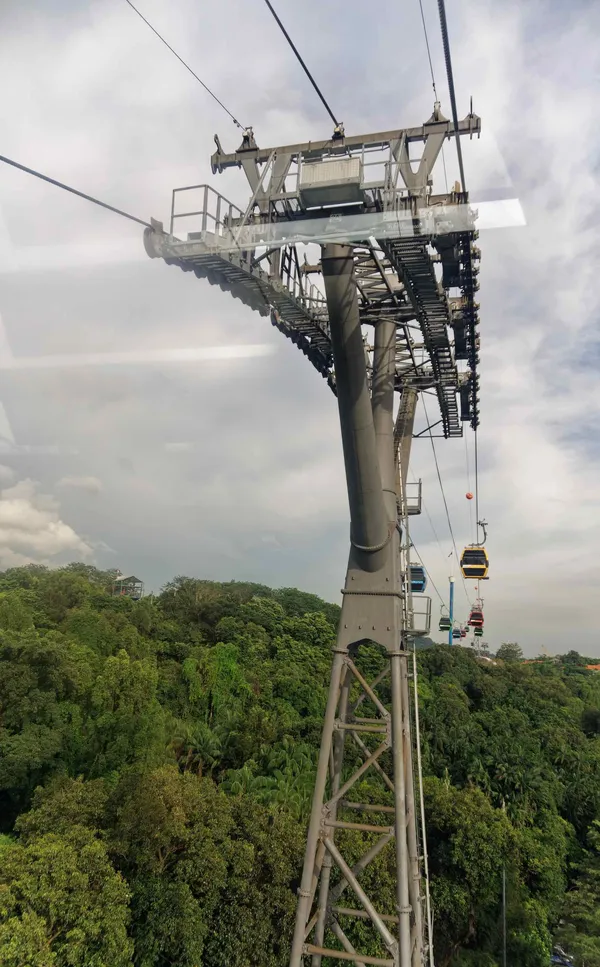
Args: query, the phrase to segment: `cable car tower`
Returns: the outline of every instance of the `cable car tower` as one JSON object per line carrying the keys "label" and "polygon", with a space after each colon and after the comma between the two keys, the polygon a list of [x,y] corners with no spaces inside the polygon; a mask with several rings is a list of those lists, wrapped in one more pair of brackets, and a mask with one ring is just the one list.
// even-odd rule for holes
{"label": "cable car tower", "polygon": [[[430,633],[431,600],[420,595],[414,605],[406,523],[421,506],[407,495],[407,478],[418,393],[431,393],[438,399],[440,436],[461,437],[464,420],[478,426],[477,248],[474,215],[459,184],[446,194],[432,195],[432,170],[446,139],[480,134],[480,119],[472,112],[458,124],[445,119],[437,102],[430,118],[419,127],[347,137],[341,124],[327,140],[263,149],[248,128],[237,151],[225,153],[217,137],[212,173],[242,168],[250,186],[250,199],[244,211],[206,185],[174,190],[170,230],[155,221],[143,236],[147,254],[207,279],[265,316],[304,353],[337,397],[351,519],[349,556],[298,901],[290,967],[328,962],[395,967],[421,967],[432,960],[430,914],[421,888],[421,840],[414,787],[408,664],[412,638]],[[395,879],[395,897],[384,910],[376,888],[369,889],[362,874],[384,849]],[[370,682],[360,669],[360,647],[369,641],[381,647],[385,669]],[[173,233],[183,218],[196,219],[196,227],[182,239]],[[348,837],[365,841],[361,857],[348,859]],[[359,786],[364,775],[382,786],[377,798]],[[298,250],[313,245],[312,264]],[[181,197],[194,199],[181,211]],[[310,275],[323,276],[320,284],[311,283]],[[394,418],[394,393],[400,398]]]}

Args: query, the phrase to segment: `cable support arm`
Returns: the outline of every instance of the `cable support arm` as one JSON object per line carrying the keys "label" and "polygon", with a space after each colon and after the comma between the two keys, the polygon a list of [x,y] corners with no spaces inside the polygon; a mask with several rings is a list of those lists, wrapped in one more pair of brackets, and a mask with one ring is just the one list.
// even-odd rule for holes
{"label": "cable support arm", "polygon": [[476,546],[484,546],[487,540],[487,521],[481,521],[477,520],[477,526],[482,528],[483,532],[483,541],[478,542]]}

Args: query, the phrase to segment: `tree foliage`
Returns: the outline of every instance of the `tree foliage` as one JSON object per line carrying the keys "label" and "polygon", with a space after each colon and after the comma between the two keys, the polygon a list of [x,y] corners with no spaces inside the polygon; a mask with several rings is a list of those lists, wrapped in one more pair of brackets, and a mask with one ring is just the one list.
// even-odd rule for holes
{"label": "tree foliage", "polygon": [[559,931],[559,938],[564,946],[574,953],[579,963],[584,964],[588,967],[600,967],[600,821],[594,821],[588,833],[588,848],[576,868],[576,876],[569,891],[565,897]]}
{"label": "tree foliage", "polygon": [[496,654],[496,658],[505,661],[519,661],[523,659],[523,652],[521,646],[516,642],[503,642],[501,645]]}
{"label": "tree foliage", "polygon": [[0,847],[0,959],[6,967],[90,967],[130,967],[134,944],[127,934],[129,919],[129,891],[123,879],[112,867],[105,847],[91,832],[76,824],[60,835],[49,832],[24,845],[17,843]]}
{"label": "tree foliage", "polygon": [[[109,967],[286,967],[339,609],[303,592],[243,582],[216,583],[178,576],[156,597],[138,601],[110,595],[114,574],[78,564],[53,572],[41,567],[14,568],[0,576],[0,962],[8,967]],[[506,642],[498,652],[499,664],[482,663],[466,649],[436,646],[419,650],[419,693],[435,951],[438,967],[498,967],[502,950],[501,883],[506,875],[508,960],[523,967],[546,967],[554,940],[570,951],[579,967],[600,967],[600,678],[575,651],[556,663],[523,664],[519,645]],[[395,913],[393,853],[384,849],[360,877],[383,913]],[[355,946],[385,955],[364,922],[345,919],[342,926]],[[370,845],[369,833],[339,829],[339,845],[351,863]],[[383,666],[379,649],[365,645],[355,660],[365,675],[374,677]],[[379,787],[368,772],[360,783],[360,801],[381,802]]]}

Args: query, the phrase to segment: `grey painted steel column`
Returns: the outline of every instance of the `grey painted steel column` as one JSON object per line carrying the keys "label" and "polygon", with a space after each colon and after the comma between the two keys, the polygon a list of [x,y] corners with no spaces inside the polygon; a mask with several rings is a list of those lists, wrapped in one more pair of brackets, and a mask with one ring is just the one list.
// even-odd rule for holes
{"label": "grey painted steel column", "polygon": [[335,365],[336,385],[350,509],[352,542],[359,553],[360,565],[366,571],[374,571],[381,567],[387,555],[388,522],[383,499],[375,433],[368,384],[357,293],[353,278],[353,249],[348,245],[333,244],[323,246],[322,265],[329,315],[332,347]]}
{"label": "grey painted steel column", "polygon": [[[327,922],[327,907],[329,900],[329,892],[332,864],[330,853],[326,851],[322,867],[319,894],[319,913],[315,931],[314,942],[316,946],[324,946],[325,929]],[[345,730],[341,729],[333,734],[333,775],[331,779],[331,792],[334,796],[341,786],[345,740]],[[338,718],[340,722],[346,722],[350,689],[352,682],[352,676],[346,667],[341,679]],[[328,820],[336,822],[338,804],[337,800],[329,810]],[[321,967],[322,959],[321,954],[312,954],[312,967]],[[334,842],[335,834],[335,827],[329,827],[329,838]]]}
{"label": "grey painted steel column", "polygon": [[400,663],[408,660],[402,655],[397,653],[390,656],[391,670],[392,722],[392,749],[394,769],[394,788],[396,840],[397,912],[399,919],[399,967],[411,967],[411,934],[409,886],[409,872],[406,813],[406,780],[404,764],[401,674]]}
{"label": "grey painted steel column", "polygon": [[[400,671],[403,720],[403,741],[406,784],[406,806],[409,864],[409,895],[413,913],[412,928],[412,967],[423,967],[423,930],[420,883],[421,874],[418,842],[414,787],[413,755],[410,722],[410,701],[408,679],[407,661],[403,661]],[[404,401],[404,420],[398,448],[398,464],[403,508],[406,513],[406,489],[418,394],[415,389],[406,387],[403,391]],[[407,640],[403,638],[402,647],[407,648]]]}
{"label": "grey painted steel column", "polygon": [[403,712],[403,736],[406,785],[406,805],[409,863],[409,893],[413,914],[412,947],[412,967],[423,967],[423,924],[421,898],[421,874],[414,789],[414,779],[410,711],[410,701],[407,668],[408,657],[403,663],[401,669],[401,685]]}
{"label": "grey painted steel column", "polygon": [[[415,946],[411,930],[410,907],[411,893],[409,885],[410,871],[407,833],[408,791],[412,783],[412,775],[407,770],[404,721],[405,711],[402,677],[406,675],[405,659],[396,654],[391,656],[392,712],[392,747],[394,764],[397,876],[397,898],[399,921],[399,941],[400,967],[410,967],[412,950]],[[396,520],[396,489],[394,449],[393,405],[396,327],[394,323],[386,321],[377,325],[375,329],[373,392],[372,402],[384,499],[389,519]],[[413,421],[409,419],[405,427],[400,448],[402,450],[407,431],[412,435]],[[397,538],[393,544],[395,553],[399,551]],[[398,627],[398,646],[401,639]],[[403,478],[407,474],[403,468]]]}
{"label": "grey painted steel column", "polygon": [[398,454],[398,460],[400,469],[402,489],[402,493],[406,500],[406,490],[408,470],[412,444],[412,439],[418,395],[417,390],[412,387],[403,387],[402,392],[406,414],[403,432],[401,436]]}
{"label": "grey painted steel column", "polygon": [[[397,513],[396,468],[395,463],[393,405],[394,401],[396,325],[393,321],[383,321],[375,326],[372,392],[372,406],[384,502],[388,520],[395,522]],[[395,813],[397,872],[397,903],[408,908],[410,894],[407,890],[409,871],[407,854],[405,794],[411,780],[410,774],[404,775],[404,790],[399,792],[398,757],[393,750],[394,761]],[[399,947],[398,951],[400,967],[408,967],[412,943],[410,917],[409,912],[399,915]],[[402,724],[401,712],[403,697],[400,691],[392,705],[392,750],[402,739]],[[399,555],[399,535],[395,532],[392,547],[394,555]],[[398,686],[394,684],[394,663],[403,660],[391,656],[392,670],[392,690]],[[401,574],[395,566],[393,572],[398,583],[395,590],[400,591]],[[397,627],[398,643],[400,642],[400,628]],[[402,753],[404,770],[406,767],[405,757]]]}
{"label": "grey painted steel column", "polygon": [[305,929],[310,915],[311,893],[313,874],[322,821],[322,816],[333,730],[340,690],[341,675],[344,663],[345,653],[338,650],[334,655],[328,699],[325,716],[309,825],[301,884],[298,892],[299,898],[297,907],[295,927],[290,960],[290,967],[301,967],[302,961]]}
{"label": "grey painted steel column", "polygon": [[385,321],[377,324],[375,328],[373,376],[372,387],[372,408],[384,501],[388,520],[393,522],[396,517],[396,499],[393,410],[395,368],[396,325],[393,321]]}

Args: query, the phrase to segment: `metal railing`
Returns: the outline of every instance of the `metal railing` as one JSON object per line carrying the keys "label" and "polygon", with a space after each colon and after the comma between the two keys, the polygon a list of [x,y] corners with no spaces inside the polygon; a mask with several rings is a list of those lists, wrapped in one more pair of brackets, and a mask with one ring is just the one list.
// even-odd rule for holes
{"label": "metal railing", "polygon": [[407,634],[411,637],[424,637],[430,634],[431,626],[431,620],[432,602],[429,596],[417,595],[411,595],[412,599],[407,616]]}
{"label": "metal railing", "polygon": [[[243,218],[244,212],[236,205],[214,190],[210,185],[204,184],[173,189],[170,222],[170,235],[174,236],[174,222],[179,219],[196,217],[200,219],[200,232],[209,232],[218,237],[231,237],[232,229],[235,222]],[[184,192],[191,192],[193,191],[200,192],[199,206],[190,211],[176,211],[176,196]]]}
{"label": "metal railing", "polygon": [[326,298],[323,292],[314,284],[309,281],[302,273],[296,248],[292,246],[282,250],[281,265],[281,277],[283,282],[294,297],[300,301],[310,312],[327,318],[328,314]]}
{"label": "metal railing", "polygon": [[[253,261],[254,246],[246,248],[238,242],[238,237],[249,215],[249,209],[244,213],[239,207],[217,192],[208,184],[173,189],[172,196],[170,234],[173,238],[176,220],[195,218],[194,231],[187,234],[187,241],[201,241],[211,250],[227,252],[237,250],[243,253],[249,268],[259,263],[267,253]],[[302,275],[296,249],[292,245],[281,248],[280,275],[281,280],[290,293],[313,315],[327,319],[327,306],[324,292]],[[197,204],[191,205],[190,210],[177,210],[179,196],[185,193],[188,198],[190,192],[196,192]]]}
{"label": "metal railing", "polygon": [[412,516],[421,514],[422,508],[422,482],[420,478],[418,481],[406,483],[406,501],[408,514]]}

